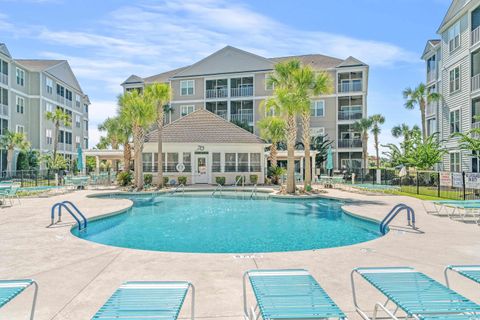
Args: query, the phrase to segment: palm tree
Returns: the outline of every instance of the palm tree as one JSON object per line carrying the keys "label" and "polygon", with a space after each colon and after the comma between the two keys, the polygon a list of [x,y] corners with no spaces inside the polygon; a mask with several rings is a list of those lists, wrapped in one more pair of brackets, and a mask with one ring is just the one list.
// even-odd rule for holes
{"label": "palm tree", "polygon": [[371,131],[374,136],[374,144],[376,152],[376,162],[377,170],[380,166],[379,149],[379,140],[378,138],[381,131],[380,125],[384,124],[385,120],[384,116],[380,114],[375,114],[370,117],[371,123],[372,121],[372,126]]}
{"label": "palm tree", "polygon": [[277,144],[285,140],[286,130],[286,126],[285,119],[278,117],[273,116],[269,116],[262,119],[258,123],[260,130],[260,136],[271,143],[270,150],[269,160],[272,168],[277,166]]}
{"label": "palm tree", "polygon": [[103,144],[104,146],[106,143],[106,146],[110,145],[113,149],[117,150],[119,147],[120,141],[119,137],[121,129],[121,124],[118,117],[112,117],[114,118],[109,117],[102,123],[98,126],[98,130],[101,131],[106,131],[107,133],[105,140]]}
{"label": "palm tree", "polygon": [[432,92],[426,88],[425,84],[421,83],[414,89],[406,88],[403,92],[403,96],[405,100],[406,98],[405,107],[408,109],[414,109],[418,104],[421,114],[421,120],[422,136],[424,141],[426,141],[427,135],[426,130],[425,111],[427,103],[436,102],[440,100],[442,96],[438,93]]}
{"label": "palm tree", "polygon": [[60,125],[66,126],[70,126],[71,124],[71,116],[62,109],[58,107],[53,111],[46,112],[46,119],[51,121],[53,122],[55,127],[53,137],[54,141],[53,142],[53,159],[56,159],[57,152],[58,146],[58,138]]}
{"label": "palm tree", "polygon": [[146,99],[143,94],[139,93],[136,91],[130,91],[120,96],[119,101],[121,118],[128,123],[129,123],[132,129],[133,137],[135,161],[135,181],[136,185],[139,190],[143,189],[144,180],[143,173],[142,153],[146,131],[155,121],[156,117],[156,111],[154,106],[149,99]]}
{"label": "palm tree", "polygon": [[311,108],[311,100],[313,96],[316,96],[328,94],[333,91],[332,82],[330,77],[326,72],[316,73],[308,66],[303,66],[294,73],[294,80],[301,96],[300,103],[302,103],[301,119],[302,125],[302,138],[304,146],[305,168],[304,188],[307,189],[307,187],[311,185],[311,176],[312,172],[311,167],[310,146],[311,140],[310,128]]}
{"label": "palm tree", "polygon": [[354,123],[354,130],[359,131],[361,134],[362,146],[363,151],[363,155],[364,169],[368,169],[368,133],[372,126],[372,119],[370,118],[363,118],[358,121]]}
{"label": "palm tree", "polygon": [[25,134],[21,133],[16,133],[7,131],[4,135],[0,137],[0,144],[1,148],[7,149],[7,164],[8,172],[13,172],[13,158],[15,149],[19,149],[21,151],[25,151],[30,147],[30,143],[27,140]]}
{"label": "palm tree", "polygon": [[164,182],[163,175],[163,163],[162,154],[163,150],[162,143],[162,134],[164,122],[165,108],[171,98],[171,90],[168,84],[161,83],[157,83],[152,85],[147,86],[145,90],[145,95],[154,105],[156,109],[156,118],[158,133],[158,158],[157,167],[158,165],[157,183],[160,188],[163,187]]}

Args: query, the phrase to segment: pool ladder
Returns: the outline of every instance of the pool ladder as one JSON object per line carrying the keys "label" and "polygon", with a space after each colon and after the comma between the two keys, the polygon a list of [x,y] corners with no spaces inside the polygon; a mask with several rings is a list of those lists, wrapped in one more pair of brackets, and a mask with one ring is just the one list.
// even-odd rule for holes
{"label": "pool ladder", "polygon": [[219,194],[220,192],[220,196],[222,195],[222,191],[223,187],[221,184],[217,184],[217,186],[213,192],[212,193],[212,197],[214,197],[218,190]]}
{"label": "pool ladder", "polygon": [[390,211],[381,222],[380,225],[380,232],[384,235],[386,232],[387,227],[396,216],[402,211],[407,211],[407,216],[408,226],[411,226],[414,230],[416,229],[415,224],[415,214],[413,208],[402,203],[400,203],[393,207]]}
{"label": "pool ladder", "polygon": [[58,207],[58,219],[56,223],[61,222],[62,208],[66,210],[76,221],[78,226],[78,230],[81,231],[86,229],[87,227],[87,220],[86,218],[76,205],[75,205],[70,201],[62,201],[64,202],[59,202],[53,205],[51,209],[51,225],[55,224],[54,220],[55,216],[55,211]]}
{"label": "pool ladder", "polygon": [[169,192],[169,195],[174,195],[180,188],[181,190],[183,195],[185,192],[185,188],[184,184],[181,184],[179,185],[173,190]]}
{"label": "pool ladder", "polygon": [[254,196],[257,197],[257,184],[255,184],[250,195],[250,199],[253,199]]}

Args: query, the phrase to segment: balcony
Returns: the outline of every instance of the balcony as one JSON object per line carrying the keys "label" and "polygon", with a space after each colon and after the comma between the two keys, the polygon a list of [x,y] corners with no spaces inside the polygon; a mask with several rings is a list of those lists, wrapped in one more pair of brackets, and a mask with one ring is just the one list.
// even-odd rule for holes
{"label": "balcony", "polygon": [[56,97],[56,101],[60,103],[61,104],[65,105],[65,99],[66,101],[65,97],[62,96],[57,94]]}
{"label": "balcony", "polygon": [[0,115],[4,116],[8,116],[8,105],[7,105],[0,103]]}
{"label": "balcony", "polygon": [[358,120],[362,118],[363,116],[363,115],[362,111],[355,111],[347,110],[349,111],[342,110],[344,111],[339,111],[338,116],[338,120]]}
{"label": "balcony", "polygon": [[253,96],[253,86],[247,85],[249,86],[243,86],[235,88],[231,88],[231,97],[244,97]]}
{"label": "balcony", "polygon": [[8,75],[3,73],[0,73],[0,83],[2,83],[6,85],[8,85]]}
{"label": "balcony", "polygon": [[242,112],[230,115],[230,121],[234,122],[245,123],[252,123],[253,121],[253,111],[251,112]]}
{"label": "balcony", "polygon": [[433,81],[437,80],[437,71],[436,69],[432,69],[427,72],[427,83],[433,82]]}
{"label": "balcony", "polygon": [[471,91],[475,91],[479,89],[480,89],[480,74],[476,74],[478,75],[474,75],[471,79]]}
{"label": "balcony", "polygon": [[65,99],[66,104],[68,107],[72,107],[73,105],[73,104],[71,100]]}
{"label": "balcony", "polygon": [[342,80],[340,84],[339,85],[339,92],[343,93],[356,92],[361,92],[362,90],[362,79],[356,79],[352,80]]}
{"label": "balcony", "polygon": [[361,139],[339,139],[338,142],[338,148],[360,148],[362,147],[362,143]]}
{"label": "balcony", "polygon": [[206,89],[206,98],[208,99],[223,98],[228,97],[228,89],[226,88],[218,88],[214,89]]}
{"label": "balcony", "polygon": [[471,31],[471,44],[472,46],[475,45],[480,42],[480,26]]}
{"label": "balcony", "polygon": [[430,102],[432,103],[427,103],[425,113],[426,117],[432,116],[436,114],[437,110],[437,104],[434,102]]}

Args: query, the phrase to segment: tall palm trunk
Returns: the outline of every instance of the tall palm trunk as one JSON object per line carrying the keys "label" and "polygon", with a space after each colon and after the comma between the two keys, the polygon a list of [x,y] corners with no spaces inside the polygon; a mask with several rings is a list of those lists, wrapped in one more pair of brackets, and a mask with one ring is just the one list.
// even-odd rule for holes
{"label": "tall palm trunk", "polygon": [[7,153],[7,157],[8,171],[9,173],[13,172],[13,164],[14,150],[13,145],[12,147],[8,147]]}
{"label": "tall palm trunk", "polygon": [[123,152],[124,162],[124,171],[126,172],[130,171],[131,153],[131,147],[129,142],[128,140],[123,144],[124,148]]}
{"label": "tall palm trunk", "polygon": [[380,166],[379,151],[379,145],[378,134],[375,134],[374,137],[374,141],[376,153],[376,162],[377,170]]}
{"label": "tall palm trunk", "polygon": [[287,121],[287,193],[294,194],[296,190],[295,179],[295,163],[294,152],[296,137],[297,128],[295,115],[289,113]]}
{"label": "tall palm trunk", "polygon": [[310,145],[310,110],[302,112],[302,136],[304,147],[305,166],[304,168],[305,172],[304,187],[305,191],[311,184],[311,180],[312,174],[311,166]]}
{"label": "tall palm trunk", "polygon": [[55,162],[58,146],[58,136],[60,123],[58,121],[56,122],[55,123],[55,127],[53,141],[53,159]]}
{"label": "tall palm trunk", "polygon": [[157,108],[157,112],[158,118],[157,116],[158,136],[158,157],[157,166],[158,168],[157,183],[160,188],[162,188],[164,183],[163,178],[163,147],[162,138],[163,140],[162,133],[163,129],[164,115],[163,106],[158,106]]}
{"label": "tall palm trunk", "polygon": [[425,102],[422,98],[419,105],[420,107],[422,126],[422,132],[423,142],[425,142],[427,138],[426,128],[426,124],[425,107]]}
{"label": "tall palm trunk", "polygon": [[366,134],[363,134],[362,139],[363,157],[364,167],[365,173],[368,168],[368,134],[364,133]]}
{"label": "tall palm trunk", "polygon": [[276,167],[277,165],[277,143],[272,141],[272,143],[270,149],[270,155],[271,167]]}
{"label": "tall palm trunk", "polygon": [[134,134],[135,166],[135,172],[136,172],[135,176],[137,189],[142,190],[143,188],[144,183],[143,170],[142,155],[143,147],[143,139],[142,128],[138,127],[134,127],[133,130]]}

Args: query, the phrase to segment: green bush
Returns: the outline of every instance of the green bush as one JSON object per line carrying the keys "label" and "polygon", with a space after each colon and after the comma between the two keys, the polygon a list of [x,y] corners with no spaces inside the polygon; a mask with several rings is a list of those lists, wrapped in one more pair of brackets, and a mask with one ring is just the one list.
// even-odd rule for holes
{"label": "green bush", "polygon": [[117,181],[120,186],[126,186],[130,185],[133,179],[132,173],[129,171],[127,172],[120,172],[117,176]]}
{"label": "green bush", "polygon": [[163,179],[163,183],[165,187],[167,185],[169,181],[169,177],[164,176]]}
{"label": "green bush", "polygon": [[250,183],[253,184],[257,184],[258,180],[258,175],[250,175],[249,180],[250,178]]}
{"label": "green bush", "polygon": [[215,179],[216,183],[221,185],[224,186],[226,181],[226,178],[222,176],[217,176]]}
{"label": "green bush", "polygon": [[243,176],[236,176],[235,179],[235,183],[236,181],[237,185],[243,185],[245,182],[245,177]]}
{"label": "green bush", "polygon": [[178,183],[181,184],[186,185],[187,183],[187,177],[185,176],[179,176],[178,179]]}
{"label": "green bush", "polygon": [[147,185],[151,185],[153,180],[153,178],[152,174],[145,174],[144,177],[144,183]]}

